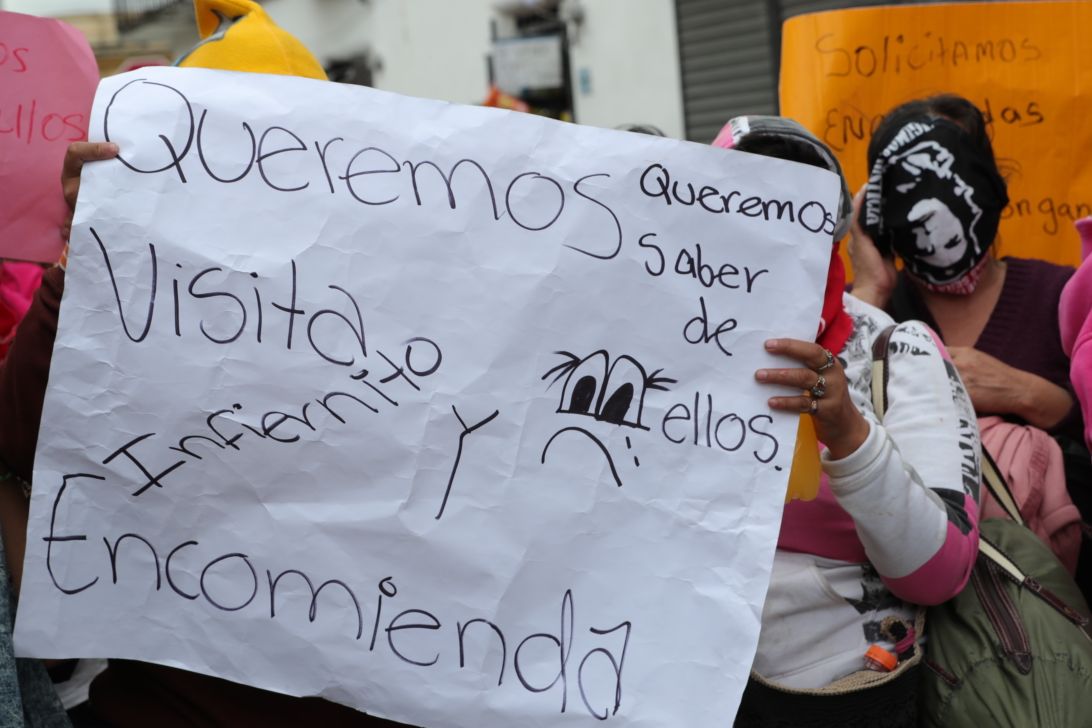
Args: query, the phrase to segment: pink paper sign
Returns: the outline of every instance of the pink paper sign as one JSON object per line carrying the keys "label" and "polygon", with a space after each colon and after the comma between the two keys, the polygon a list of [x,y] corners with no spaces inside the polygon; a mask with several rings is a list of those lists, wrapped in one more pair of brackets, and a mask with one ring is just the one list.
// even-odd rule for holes
{"label": "pink paper sign", "polygon": [[59,180],[64,156],[68,143],[85,139],[92,100],[98,80],[97,62],[85,37],[74,28],[57,20],[0,11],[0,257],[53,263],[59,257],[64,243],[60,229],[67,213]]}

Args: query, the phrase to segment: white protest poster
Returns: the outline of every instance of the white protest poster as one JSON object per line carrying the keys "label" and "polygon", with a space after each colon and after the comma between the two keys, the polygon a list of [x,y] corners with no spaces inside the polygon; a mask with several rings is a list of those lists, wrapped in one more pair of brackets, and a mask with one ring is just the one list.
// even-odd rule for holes
{"label": "white protest poster", "polygon": [[301,79],[195,70],[148,68],[101,82],[89,135],[120,144],[121,158],[85,167],[37,457],[16,641],[22,655],[124,657],[172,665],[294,695],[315,695],[421,727],[730,724],[753,658],[798,419],[772,414],[752,372],[775,363],[761,343],[771,335],[814,338],[830,249],[836,179],[815,168],[692,144]]}

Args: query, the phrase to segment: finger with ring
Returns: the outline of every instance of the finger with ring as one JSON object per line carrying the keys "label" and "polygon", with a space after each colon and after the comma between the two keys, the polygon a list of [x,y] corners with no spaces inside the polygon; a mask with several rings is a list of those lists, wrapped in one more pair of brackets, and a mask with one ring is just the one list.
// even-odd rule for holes
{"label": "finger with ring", "polygon": [[823,397],[826,393],[826,382],[825,377],[819,373],[816,383],[811,387],[809,391],[812,397],[816,399]]}
{"label": "finger with ring", "polygon": [[826,361],[815,369],[816,373],[821,373],[833,367],[835,363],[835,359],[833,354],[830,350],[823,348],[822,350],[826,358]]}

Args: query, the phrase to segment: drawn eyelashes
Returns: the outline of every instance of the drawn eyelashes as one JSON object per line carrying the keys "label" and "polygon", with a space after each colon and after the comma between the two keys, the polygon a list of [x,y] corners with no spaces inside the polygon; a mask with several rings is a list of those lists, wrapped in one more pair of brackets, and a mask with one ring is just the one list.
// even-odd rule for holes
{"label": "drawn eyelashes", "polygon": [[650,376],[638,361],[627,355],[618,356],[612,363],[606,350],[599,350],[582,359],[567,351],[555,352],[565,360],[546,372],[541,379],[545,380],[553,376],[550,386],[565,378],[558,412],[589,416],[615,425],[646,429],[641,423],[644,396],[648,390],[667,390],[667,384],[674,384],[676,380],[660,376],[661,370],[655,370]]}

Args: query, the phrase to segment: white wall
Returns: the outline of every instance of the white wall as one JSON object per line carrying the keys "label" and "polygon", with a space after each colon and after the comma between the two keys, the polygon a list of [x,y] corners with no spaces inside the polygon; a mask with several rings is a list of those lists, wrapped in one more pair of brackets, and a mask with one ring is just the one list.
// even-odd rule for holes
{"label": "white wall", "polygon": [[492,7],[490,0],[301,0],[267,0],[263,5],[276,22],[295,35],[323,62],[367,51],[369,58],[379,65],[374,70],[373,81],[374,87],[400,93],[470,104],[482,101],[488,90],[487,55],[489,50]]}
{"label": "white wall", "polygon": [[373,50],[383,66],[375,74],[375,87],[411,95],[441,99],[461,103],[481,103],[488,91],[487,57],[490,45],[490,21],[492,17],[492,3],[488,0],[371,0],[374,21]]}
{"label": "white wall", "polygon": [[[280,25],[295,35],[323,61],[365,51],[379,63],[372,80],[377,88],[418,96],[471,104],[483,101],[488,89],[487,55],[490,49],[490,22],[497,17],[492,0],[267,0],[263,6]],[[578,123],[608,127],[632,123],[652,123],[677,139],[683,136],[682,100],[674,0],[577,0],[584,13],[584,22],[572,30],[570,54],[575,113]],[[581,83],[582,76],[590,82],[586,88]]]}
{"label": "white wall", "polygon": [[[607,127],[636,123],[651,123],[661,128],[670,137],[683,138],[684,129],[680,72],[674,4],[674,0],[580,0],[586,19],[570,40],[570,55],[576,119],[579,123]],[[580,88],[582,70],[590,82],[588,90]]]}
{"label": "white wall", "polygon": [[112,11],[111,0],[0,0],[0,9],[15,12],[40,16],[54,16],[107,13]]}
{"label": "white wall", "polygon": [[274,21],[297,37],[307,48],[323,62],[364,52],[371,44],[371,3],[364,3],[357,0],[266,0],[262,6]]}

